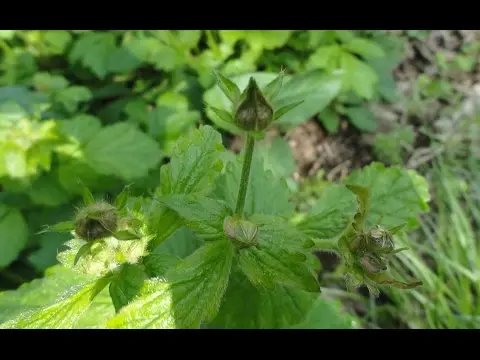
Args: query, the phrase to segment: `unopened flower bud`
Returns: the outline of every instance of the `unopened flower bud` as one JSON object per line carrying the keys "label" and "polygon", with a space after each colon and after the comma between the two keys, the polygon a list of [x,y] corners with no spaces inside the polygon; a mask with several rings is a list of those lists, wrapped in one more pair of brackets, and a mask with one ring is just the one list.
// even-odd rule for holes
{"label": "unopened flower bud", "polygon": [[266,98],[262,93],[255,80],[251,77],[247,87],[242,94],[234,116],[237,126],[247,131],[261,131],[267,128],[273,120],[274,111],[272,106],[271,106]]}
{"label": "unopened flower bud", "polygon": [[387,266],[384,260],[378,256],[374,254],[370,253],[365,253],[367,254],[362,255],[360,259],[359,260],[362,266],[367,272],[372,273],[376,273],[387,270]]}
{"label": "unopened flower bud", "polygon": [[258,231],[258,226],[248,221],[235,217],[226,217],[224,221],[224,232],[227,237],[239,248],[243,248],[253,246],[257,243]]}

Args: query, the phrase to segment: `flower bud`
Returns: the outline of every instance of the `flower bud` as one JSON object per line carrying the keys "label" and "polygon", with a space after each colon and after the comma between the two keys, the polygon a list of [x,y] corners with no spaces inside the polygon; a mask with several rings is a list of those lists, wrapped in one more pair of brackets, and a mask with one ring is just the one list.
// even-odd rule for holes
{"label": "flower bud", "polygon": [[366,253],[361,256],[359,260],[360,263],[365,270],[370,273],[376,273],[387,270],[387,266],[384,260],[378,256],[372,253]]}
{"label": "flower bud", "polygon": [[114,235],[113,234],[117,228],[117,220],[118,222],[117,209],[113,206],[104,202],[98,202],[87,206],[81,209],[77,215],[75,221],[75,232],[78,237],[86,241],[91,241]]}
{"label": "flower bud", "polygon": [[250,222],[237,217],[229,217],[231,216],[225,218],[224,223],[224,232],[227,237],[239,248],[243,248],[253,246],[257,243],[258,233],[258,226]]}
{"label": "flower bud", "polygon": [[235,121],[237,126],[246,131],[261,131],[267,128],[273,120],[274,112],[273,108],[269,103],[265,96],[262,93],[255,80],[251,77],[247,87],[242,94],[234,116]]}

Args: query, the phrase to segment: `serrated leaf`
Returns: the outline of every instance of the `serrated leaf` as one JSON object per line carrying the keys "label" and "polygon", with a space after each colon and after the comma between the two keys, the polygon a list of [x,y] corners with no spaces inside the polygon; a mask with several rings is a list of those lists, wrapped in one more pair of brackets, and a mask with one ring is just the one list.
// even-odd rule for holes
{"label": "serrated leaf", "polygon": [[[160,185],[156,190],[156,196],[162,196],[172,194],[189,194],[193,193],[204,194],[210,192],[215,183],[214,179],[219,175],[223,167],[221,157],[224,150],[222,143],[221,135],[210,126],[202,126],[198,129],[193,129],[186,135],[179,139],[172,152],[170,163],[161,168],[160,177]],[[156,246],[169,237],[173,232],[181,227],[183,223],[179,216],[174,212],[155,200],[152,205],[148,219],[148,226],[152,234],[156,237],[152,242],[152,246]]]}
{"label": "serrated leaf", "polygon": [[374,132],[377,128],[377,124],[372,114],[367,108],[363,107],[347,107],[345,110],[345,114],[349,117],[349,121],[358,129],[362,131]]}
{"label": "serrated leaf", "polygon": [[171,195],[157,199],[162,203],[169,208],[177,213],[184,222],[186,226],[193,230],[201,238],[205,240],[216,240],[224,237],[223,224],[225,217],[231,215],[231,211],[223,201],[219,200],[202,197],[199,198],[186,195]]}
{"label": "serrated leaf", "polygon": [[92,99],[92,94],[90,90],[86,87],[80,86],[72,86],[61,90],[55,93],[55,101],[60,102],[69,113],[73,113],[77,110],[81,103],[86,102]]}
{"label": "serrated leaf", "polygon": [[373,163],[367,167],[355,171],[347,178],[346,183],[363,186],[368,188],[370,192],[370,205],[365,224],[368,228],[374,225],[380,225],[388,228],[402,224],[407,222],[409,230],[417,225],[417,216],[425,212],[429,209],[428,204],[429,199],[428,195],[428,186],[425,179],[416,173],[414,183],[409,171],[400,167],[386,167],[380,163]]}
{"label": "serrated leaf", "polygon": [[202,321],[207,321],[213,319],[218,311],[227,286],[234,252],[233,248],[228,240],[209,243],[204,246],[182,261],[174,268],[167,272],[166,280],[154,279],[146,281],[144,286],[138,296],[133,302],[126,306],[113,318],[107,324],[108,328],[199,328]]}
{"label": "serrated leaf", "polygon": [[177,265],[181,261],[180,257],[165,253],[157,251],[148,255],[143,261],[143,265],[144,265],[149,276],[150,277],[163,277],[169,270]]}
{"label": "serrated leaf", "polygon": [[241,271],[232,269],[232,272],[226,293],[218,314],[212,322],[208,324],[208,328],[233,329],[277,329],[288,328],[303,321],[315,302],[318,295],[282,285],[278,285],[272,290],[268,290],[256,287],[249,281]]}
{"label": "serrated leaf", "polygon": [[20,211],[4,204],[0,204],[0,269],[8,265],[13,261],[14,261],[20,252],[26,245],[28,238],[28,226]]}
{"label": "serrated leaf", "polygon": [[105,78],[108,73],[108,69],[110,58],[116,47],[114,34],[110,32],[90,32],[81,36],[79,40],[76,41],[69,55],[69,59],[71,63],[81,62],[86,67],[92,70],[95,75],[101,79]]}
{"label": "serrated leaf", "polygon": [[101,174],[112,175],[128,180],[142,177],[146,175],[148,171],[157,165],[161,159],[161,153],[156,142],[143,133],[134,126],[127,123],[119,123],[105,127],[95,136],[89,141],[84,150],[85,158],[94,169]]}
{"label": "serrated leaf", "polygon": [[107,73],[127,73],[138,68],[142,64],[141,60],[136,57],[127,47],[123,47],[119,48],[116,48],[110,55],[108,59],[107,68]]}
{"label": "serrated leaf", "polygon": [[373,41],[363,38],[356,37],[350,41],[341,46],[346,49],[359,55],[365,58],[377,58],[385,56],[385,53],[382,47],[378,45]]}
{"label": "serrated leaf", "polygon": [[310,211],[308,215],[297,227],[307,234],[318,239],[327,239],[334,238],[342,234],[352,222],[357,211],[357,204],[355,196],[345,186],[339,185],[330,185],[323,189],[320,197],[317,202]]}
{"label": "serrated leaf", "polygon": [[340,47],[337,45],[329,45],[325,46],[322,46],[316,49],[314,53],[310,56],[307,62],[307,68],[312,69],[325,69],[332,70],[336,68],[341,51]]}
{"label": "serrated leaf", "polygon": [[355,323],[355,317],[343,312],[339,308],[341,304],[336,304],[332,301],[328,301],[319,297],[309,310],[302,322],[295,325],[291,328],[298,329],[350,329],[354,327],[351,325]]}
{"label": "serrated leaf", "polygon": [[128,264],[124,264],[120,271],[112,280],[109,287],[109,292],[114,306],[117,312],[133,300],[143,286],[143,282],[147,279],[147,276],[141,268],[135,265]]}
{"label": "serrated leaf", "polygon": [[93,279],[85,275],[75,273],[59,264],[46,271],[45,277],[31,281],[20,286],[17,290],[11,291],[0,292],[0,323],[12,320],[24,313],[30,312],[41,309],[42,307],[53,304],[57,299],[59,294],[67,293],[69,289],[88,284]]}
{"label": "serrated leaf", "polygon": [[45,31],[43,35],[44,40],[50,47],[55,53],[62,53],[70,42],[72,38],[71,34],[67,31],[59,30],[53,30],[49,31]]}
{"label": "serrated leaf", "polygon": [[296,286],[305,290],[314,292],[319,290],[319,286],[314,273],[305,261],[306,257],[303,246],[304,243],[309,237],[287,223],[281,218],[269,216],[256,215],[249,218],[249,221],[258,226],[258,231],[257,235],[258,243],[255,247],[239,250],[238,261],[239,266],[252,283],[272,289],[276,283],[282,283],[286,285]]}
{"label": "serrated leaf", "polygon": [[88,309],[92,300],[109,282],[109,278],[104,278],[89,284],[69,290],[60,297],[58,302],[35,311],[28,312],[21,315],[17,318],[3,323],[0,328],[41,329],[41,328],[56,329],[69,329],[74,328],[81,315]]}
{"label": "serrated leaf", "polygon": [[196,250],[205,243],[197,237],[193,232],[193,231],[182,225],[179,229],[174,232],[162,243],[157,247],[155,249],[151,254],[159,253],[162,254],[167,254],[171,256],[180,258],[184,258],[192,254]]}
{"label": "serrated leaf", "polygon": [[[289,216],[293,211],[293,206],[289,201],[289,190],[284,179],[279,179],[273,175],[272,171],[264,169],[264,160],[261,155],[254,152],[250,173],[250,180],[245,203],[244,212],[247,217],[253,214],[262,214],[284,216]],[[214,193],[216,198],[224,200],[233,211],[235,209],[242,168],[242,157],[237,157],[236,161],[227,163],[224,174],[216,181],[216,188]],[[269,192],[264,190],[269,188]]]}

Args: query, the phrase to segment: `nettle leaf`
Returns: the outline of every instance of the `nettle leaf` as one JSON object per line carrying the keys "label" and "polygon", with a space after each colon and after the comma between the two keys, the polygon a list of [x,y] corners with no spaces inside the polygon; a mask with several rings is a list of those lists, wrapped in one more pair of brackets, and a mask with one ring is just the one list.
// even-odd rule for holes
{"label": "nettle leaf", "polygon": [[15,319],[3,323],[0,328],[4,328],[39,329],[43,328],[64,329],[69,329],[74,328],[81,315],[84,314],[89,307],[94,297],[105,288],[109,281],[109,278],[103,278],[83,286],[74,288],[65,293],[60,297],[58,302],[40,309],[25,313]]}
{"label": "nettle leaf", "polygon": [[0,204],[0,269],[8,265],[15,260],[22,249],[26,246],[28,238],[28,226],[20,211],[17,209],[4,204]]}
{"label": "nettle leaf", "polygon": [[159,198],[158,200],[166,206],[176,212],[182,219],[187,227],[193,230],[201,238],[205,240],[216,240],[224,237],[223,224],[225,217],[231,215],[231,211],[224,201],[202,197],[183,195],[172,195]]}
{"label": "nettle leaf", "polygon": [[85,158],[92,167],[95,170],[101,174],[118,176],[126,180],[130,180],[147,175],[148,171],[159,164],[162,155],[156,142],[129,123],[119,123],[105,127],[99,132],[89,141],[84,150]]}
{"label": "nettle leaf", "polygon": [[303,321],[291,327],[295,329],[352,329],[356,323],[356,319],[348,313],[340,311],[340,304],[320,298],[318,298],[314,303],[304,318]]}
{"label": "nettle leaf", "polygon": [[[270,290],[255,287],[241,271],[233,269],[225,296],[218,314],[213,321],[208,324],[208,328],[237,329],[276,329],[289,328],[297,324],[304,324],[305,328],[308,323],[313,329],[313,324],[311,312],[315,310],[316,301],[320,300],[317,294],[278,284],[274,289]],[[337,312],[332,314],[329,309],[322,314],[330,319],[342,316]]]}
{"label": "nettle leaf", "polygon": [[334,238],[342,234],[352,222],[357,211],[357,201],[355,195],[344,186],[336,185],[330,185],[323,189],[320,197],[317,202],[310,211],[307,217],[303,221],[296,226],[308,235],[318,239],[327,239]]}
{"label": "nettle leaf", "polygon": [[225,240],[206,244],[166,273],[165,279],[154,279],[148,280],[135,300],[120,311],[115,317],[108,321],[107,328],[199,328],[202,322],[212,320],[217,313],[227,286],[234,253],[233,247],[229,241]]}
{"label": "nettle leaf", "polygon": [[111,56],[114,52],[116,48],[116,42],[115,35],[111,32],[90,32],[81,36],[80,39],[76,41],[69,55],[70,62],[75,63],[79,62],[91,70],[98,78],[103,79],[107,75]]}
{"label": "nettle leaf", "polygon": [[[170,164],[162,166],[160,173],[160,180],[161,184],[156,190],[157,197],[173,194],[205,194],[210,192],[215,183],[214,179],[218,176],[223,167],[221,157],[224,150],[222,143],[221,135],[210,126],[202,126],[198,129],[193,129],[186,135],[179,139],[171,154]],[[156,237],[152,242],[152,246],[158,245],[166,239],[176,230],[184,224],[181,219],[174,211],[157,201],[153,201],[149,212],[148,225],[151,233]]]}
{"label": "nettle leaf", "polygon": [[271,289],[275,287],[276,283],[282,283],[286,285],[296,286],[307,291],[316,292],[320,290],[314,271],[308,265],[306,252],[304,246],[311,241],[308,236],[286,223],[284,219],[268,216],[253,216],[248,220],[258,226],[258,244],[249,248],[240,250],[238,256],[238,264],[240,268],[250,280],[253,284],[265,287]]}
{"label": "nettle leaf", "polygon": [[120,270],[111,281],[109,288],[109,292],[114,306],[117,311],[131,302],[138,293],[147,277],[145,273],[139,266],[128,264],[124,264]]}
{"label": "nettle leaf", "polygon": [[418,222],[417,216],[429,210],[428,201],[429,201],[428,190],[428,185],[425,179],[416,173],[399,167],[387,167],[380,163],[373,163],[367,167],[355,171],[347,178],[346,183],[348,184],[364,186],[368,188],[370,192],[370,204],[365,224],[368,228],[374,225],[381,225],[387,228],[399,225],[403,223],[408,223],[410,229],[416,226]]}
{"label": "nettle leaf", "polygon": [[[244,211],[247,217],[253,214],[260,214],[284,216],[287,217],[291,215],[294,207],[289,201],[290,192],[286,183],[285,179],[279,179],[273,174],[271,170],[265,170],[263,155],[254,152],[251,166],[249,186],[246,198]],[[241,156],[237,156],[236,161],[227,163],[224,174],[216,181],[216,188],[214,194],[216,198],[224,200],[233,212],[235,208],[241,176],[243,161]]]}
{"label": "nettle leaf", "polygon": [[150,277],[164,277],[168,270],[169,270],[177,265],[181,261],[180,257],[173,255],[161,252],[153,252],[146,257],[143,261],[143,265],[144,265],[149,276]]}
{"label": "nettle leaf", "polygon": [[60,131],[72,138],[76,141],[81,144],[85,144],[97,134],[101,130],[102,126],[101,121],[97,118],[93,116],[85,114],[81,114],[74,117],[69,120],[65,120],[59,123],[60,127]]}
{"label": "nettle leaf", "polygon": [[90,277],[82,274],[78,274],[60,265],[56,265],[46,270],[44,277],[21,285],[17,290],[11,291],[0,292],[0,324],[19,316],[23,313],[37,311],[43,307],[55,303],[59,294],[66,293],[72,288],[85,285],[94,280]]}
{"label": "nettle leaf", "polygon": [[157,253],[169,255],[173,257],[184,258],[192,254],[196,250],[205,243],[195,235],[193,231],[184,226],[183,226],[178,229],[172,234],[162,243],[158,246],[155,249],[150,255]]}
{"label": "nettle leaf", "polygon": [[330,107],[326,107],[319,115],[319,119],[328,132],[333,134],[337,133],[340,125],[340,117],[338,113],[333,109]]}
{"label": "nettle leaf", "polygon": [[63,105],[67,112],[72,113],[78,110],[79,105],[84,102],[86,102],[92,99],[92,94],[90,90],[86,87],[80,86],[72,86],[65,89],[58,91],[55,95],[55,101]]}
{"label": "nettle leaf", "polygon": [[363,38],[359,38],[357,37],[342,45],[342,47],[367,59],[372,58],[380,58],[386,56],[385,52],[381,46],[370,40]]}

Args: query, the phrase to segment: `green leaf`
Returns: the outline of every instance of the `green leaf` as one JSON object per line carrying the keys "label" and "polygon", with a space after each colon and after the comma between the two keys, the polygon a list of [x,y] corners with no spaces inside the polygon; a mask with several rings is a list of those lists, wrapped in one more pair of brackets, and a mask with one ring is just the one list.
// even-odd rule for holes
{"label": "green leaf", "polygon": [[15,260],[22,249],[26,246],[28,238],[28,227],[26,222],[21,213],[18,209],[10,207],[4,204],[0,204],[0,268],[8,266],[11,262]]}
{"label": "green leaf", "polygon": [[108,328],[199,328],[202,322],[212,320],[217,313],[227,286],[234,253],[233,246],[226,240],[206,244],[194,253],[182,261],[174,268],[167,272],[166,280],[156,279],[148,280],[135,300],[125,307],[113,318],[107,324]]}
{"label": "green leaf", "polygon": [[282,71],[276,78],[266,85],[262,92],[263,92],[264,96],[271,101],[272,100],[277,96],[281,89],[283,84],[284,71]]}
{"label": "green leaf", "polygon": [[278,285],[272,290],[268,290],[256,287],[248,280],[242,272],[236,269],[232,269],[232,274],[221,306],[218,314],[212,322],[208,324],[208,328],[233,329],[275,329],[288,328],[304,320],[306,315],[312,307],[318,295],[283,285]]}
{"label": "green leaf", "polygon": [[289,104],[285,105],[276,110],[275,109],[273,121],[274,120],[275,122],[277,120],[295,108],[303,103],[305,101],[301,100],[303,101],[299,101]]}
{"label": "green leaf", "polygon": [[147,276],[141,268],[135,265],[128,264],[124,264],[119,272],[112,280],[109,287],[109,292],[114,306],[117,312],[133,300],[140,290]]}
{"label": "green leaf", "polygon": [[326,129],[329,133],[331,133],[336,134],[338,131],[340,123],[340,118],[336,111],[332,108],[331,107],[327,107],[319,114],[319,118],[322,124]]}
{"label": "green leaf", "polygon": [[87,310],[93,299],[109,282],[109,278],[104,278],[78,288],[71,289],[59,297],[59,301],[51,305],[29,312],[24,313],[17,318],[3,323],[0,328],[41,329],[43,328],[54,329],[69,329],[74,328],[81,315]]}
{"label": "green leaf", "polygon": [[[261,155],[254,152],[251,168],[249,187],[247,193],[244,211],[247,217],[253,214],[262,214],[284,216],[286,217],[291,215],[293,211],[293,206],[289,201],[289,190],[284,179],[279,179],[273,175],[272,171],[265,170],[264,161]],[[237,157],[236,161],[227,163],[224,174],[216,181],[216,188],[214,194],[216,198],[224,200],[233,211],[236,205],[237,194],[241,177],[242,163],[241,157]],[[264,190],[269,188],[269,192]]]}
{"label": "green leaf", "polygon": [[64,133],[70,137],[74,138],[77,142],[81,144],[85,144],[96,135],[100,131],[102,126],[101,121],[97,118],[93,116],[85,114],[81,114],[74,117],[69,120],[63,121],[60,124],[60,130]]}
{"label": "green leaf", "polygon": [[282,124],[290,126],[295,126],[307,120],[322,111],[340,92],[342,85],[342,81],[340,77],[334,75],[326,74],[322,71],[312,71],[296,75],[282,87],[282,91],[273,103],[275,109],[303,100],[303,102],[276,121],[276,124]]}
{"label": "green leaf", "polygon": [[60,265],[57,265],[46,270],[45,277],[33,280],[20,286],[17,290],[11,291],[0,292],[0,323],[12,320],[24,313],[37,311],[43,307],[55,303],[59,294],[66,293],[72,288],[76,289],[89,283],[93,280],[88,276],[76,273]]}
{"label": "green leaf", "polygon": [[108,73],[110,59],[116,48],[116,43],[115,35],[111,32],[90,32],[81,36],[80,39],[76,41],[69,55],[70,62],[75,63],[79,62],[91,70],[98,78],[103,79]]}
{"label": "green leaf", "polygon": [[141,60],[136,57],[127,47],[123,47],[119,48],[116,48],[111,54],[108,61],[107,68],[107,73],[127,73],[138,68],[142,64]]}
{"label": "green leaf", "polygon": [[317,202],[310,211],[307,217],[300,223],[296,226],[306,234],[318,239],[327,239],[334,238],[342,234],[352,222],[357,211],[357,203],[355,195],[344,186],[335,184],[327,186],[323,189],[320,197]]}
{"label": "green leaf", "polygon": [[308,312],[302,322],[299,323],[292,327],[295,329],[351,329],[356,322],[354,317],[342,312],[339,308],[339,304],[320,298],[318,298]]}
{"label": "green leaf", "polygon": [[49,93],[54,93],[60,90],[62,90],[68,87],[69,83],[63,76],[59,75],[53,75],[47,72],[39,72],[34,75],[32,81],[35,88],[43,92]]}
{"label": "green leaf", "polygon": [[367,108],[363,107],[348,107],[345,109],[345,113],[349,118],[350,122],[358,129],[362,131],[374,132],[377,128],[377,124],[372,114]]}
{"label": "green leaf", "polygon": [[341,52],[341,48],[337,45],[329,45],[325,46],[322,46],[316,49],[314,53],[310,56],[307,62],[307,69],[323,69],[334,70],[337,66]]}
{"label": "green leaf", "polygon": [[399,225],[403,223],[408,223],[407,229],[410,229],[416,226],[418,222],[417,217],[429,209],[428,203],[429,199],[428,192],[428,186],[425,179],[414,172],[408,171],[399,167],[386,167],[382,164],[378,163],[373,163],[367,167],[355,171],[347,178],[346,183],[350,184],[363,186],[369,189],[371,198],[365,225],[368,227],[375,225],[380,225],[388,228]]}
{"label": "green leaf", "polygon": [[216,72],[217,82],[217,83],[219,87],[228,99],[234,104],[236,104],[239,99],[241,94],[240,90],[236,84],[218,72]]}
{"label": "green leaf", "polygon": [[[202,126],[198,129],[193,129],[187,134],[180,138],[172,152],[170,163],[162,167],[160,173],[160,184],[155,193],[158,197],[171,194],[189,194],[193,193],[204,194],[210,192],[215,183],[215,179],[223,168],[221,155],[224,151],[221,135],[210,126]],[[149,213],[148,224],[150,231],[156,238],[151,242],[152,246],[156,246],[169,237],[172,233],[183,225],[182,221],[177,214],[159,202],[154,201]]]}
{"label": "green leaf", "polygon": [[57,54],[61,54],[65,50],[67,46],[70,42],[72,38],[71,34],[67,31],[61,30],[52,30],[50,31],[46,31],[43,33],[43,37],[46,44],[48,44],[50,48],[53,52]]}
{"label": "green leaf", "polygon": [[385,56],[385,53],[382,47],[378,45],[373,41],[366,39],[357,37],[342,45],[344,49],[346,49],[359,55],[365,58],[376,58]]}
{"label": "green leaf", "polygon": [[58,91],[55,95],[55,101],[60,102],[69,113],[73,113],[77,111],[81,103],[86,102],[92,99],[92,94],[90,90],[86,87],[80,86],[72,86],[65,89]]}
{"label": "green leaf", "polygon": [[157,199],[163,204],[177,213],[182,219],[187,227],[193,230],[201,238],[205,240],[216,240],[224,237],[223,224],[225,217],[231,215],[231,211],[223,201],[202,197],[199,198],[186,195],[171,195]]}
{"label": "green leaf", "polygon": [[270,216],[263,216],[257,215],[249,218],[249,221],[258,226],[258,244],[254,247],[243,249],[239,252],[238,259],[239,266],[253,284],[263,286],[270,289],[274,287],[276,283],[282,283],[286,285],[296,286],[304,290],[314,292],[319,291],[319,285],[315,275],[306,262],[307,258],[303,244],[309,237],[304,234],[287,223],[284,219]]}
{"label": "green leaf", "polygon": [[184,258],[192,254],[196,250],[205,243],[197,237],[193,232],[193,231],[182,225],[179,229],[174,232],[162,243],[157,247],[155,249],[151,254],[152,255],[157,253],[161,254],[165,254],[169,255],[173,257]]}
{"label": "green leaf", "polygon": [[357,93],[360,96],[368,100],[373,98],[375,87],[378,81],[378,77],[372,67],[358,59],[354,56],[347,52],[341,52],[340,65],[344,71],[343,80],[343,85],[346,90],[351,89]]}
{"label": "green leaf", "polygon": [[208,106],[208,108],[212,110],[221,120],[227,123],[234,123],[234,119],[232,115],[232,114],[225,110],[217,108],[212,106]]}
{"label": "green leaf", "polygon": [[57,178],[56,173],[52,172],[51,173],[47,173],[41,176],[35,180],[26,192],[31,200],[34,204],[47,206],[52,207],[58,206],[68,202],[71,197],[66,190],[62,187]]}
{"label": "green leaf", "polygon": [[146,268],[146,271],[149,277],[164,277],[168,270],[169,270],[177,265],[181,259],[180,257],[158,251],[149,255],[144,259],[143,264]]}
{"label": "green leaf", "polygon": [[101,174],[118,176],[126,180],[130,180],[147,175],[148,171],[158,165],[161,159],[161,153],[156,142],[137,129],[135,126],[127,123],[119,123],[105,127],[99,132],[89,141],[84,150],[85,158],[94,169]]}

